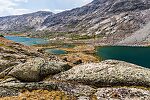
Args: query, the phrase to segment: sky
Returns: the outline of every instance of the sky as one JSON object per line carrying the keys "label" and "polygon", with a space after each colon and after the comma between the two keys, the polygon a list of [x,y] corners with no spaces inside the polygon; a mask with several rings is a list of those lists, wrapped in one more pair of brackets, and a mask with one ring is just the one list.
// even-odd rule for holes
{"label": "sky", "polygon": [[0,16],[17,15],[19,15],[29,13],[39,11],[50,11],[54,13],[58,13],[62,11],[72,9],[78,7],[80,7],[91,2],[93,0],[0,0]]}

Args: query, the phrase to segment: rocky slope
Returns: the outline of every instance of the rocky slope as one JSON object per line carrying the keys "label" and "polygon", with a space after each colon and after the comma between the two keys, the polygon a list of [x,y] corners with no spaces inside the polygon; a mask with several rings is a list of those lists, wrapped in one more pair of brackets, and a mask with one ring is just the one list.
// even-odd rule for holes
{"label": "rocky slope", "polygon": [[15,32],[22,31],[26,31],[38,29],[38,28],[44,21],[48,16],[52,16],[53,14],[54,13],[44,11],[40,11],[38,12],[27,14],[15,16],[12,16],[0,17],[0,31],[9,32],[9,31],[12,32],[12,31]]}
{"label": "rocky slope", "polygon": [[149,18],[150,12],[150,1],[148,0],[94,0],[94,1],[80,8],[72,9],[74,10],[67,11],[57,14],[53,15],[55,16],[50,16],[44,21],[43,26],[44,27],[49,30],[52,31],[73,32],[72,33],[88,34],[90,35],[94,34],[101,35],[107,37],[108,37],[106,42],[110,42],[111,43],[122,40],[123,39],[129,36],[134,32],[138,30],[146,25],[146,23],[150,21],[150,16]]}
{"label": "rocky slope", "polygon": [[129,45],[134,46],[132,45],[136,46],[141,45],[146,46],[144,45],[149,45],[150,39],[150,21],[148,24],[139,30],[134,33],[130,36],[121,41],[115,44],[120,45]]}

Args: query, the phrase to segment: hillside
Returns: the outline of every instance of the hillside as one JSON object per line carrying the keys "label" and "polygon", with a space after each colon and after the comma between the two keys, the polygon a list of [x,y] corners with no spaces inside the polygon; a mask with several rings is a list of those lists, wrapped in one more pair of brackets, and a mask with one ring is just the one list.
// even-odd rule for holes
{"label": "hillside", "polygon": [[150,21],[148,24],[139,30],[134,33],[130,36],[117,43],[117,45],[133,45],[137,46],[142,44],[143,42],[143,45],[149,45],[150,39]]}
{"label": "hillside", "polygon": [[145,25],[150,19],[149,14],[150,16],[150,9],[149,11],[150,5],[150,0],[94,0],[94,1],[80,8],[72,9],[74,10],[67,11],[57,14],[56,14],[53,16],[49,16],[43,23],[43,27],[51,31],[56,31],[65,32],[90,34],[90,35],[94,34],[98,34],[111,37],[109,36],[115,35],[115,39],[116,37],[119,41],[121,39],[119,38],[126,37],[123,35],[127,35],[127,36],[136,31]]}

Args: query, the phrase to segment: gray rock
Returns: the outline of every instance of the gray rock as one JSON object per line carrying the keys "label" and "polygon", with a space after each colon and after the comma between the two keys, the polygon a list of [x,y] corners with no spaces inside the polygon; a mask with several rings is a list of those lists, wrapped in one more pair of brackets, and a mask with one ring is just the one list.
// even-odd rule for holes
{"label": "gray rock", "polygon": [[48,82],[30,82],[26,83],[18,82],[19,83],[13,82],[6,82],[8,83],[4,83],[0,84],[0,87],[4,87],[8,88],[12,89],[11,88],[19,90],[25,89],[30,90],[37,90],[40,89],[38,90],[42,89],[45,90],[43,89],[48,90],[54,90],[58,89],[57,84]]}
{"label": "gray rock", "polygon": [[30,59],[25,63],[20,64],[15,67],[10,71],[8,75],[12,76],[20,80],[25,81],[39,81],[40,79],[40,70],[41,66],[43,66],[45,62],[44,59],[40,58],[32,58],[34,59]]}
{"label": "gray rock", "polygon": [[115,88],[111,87],[107,87],[105,88],[101,88],[97,89],[97,91],[94,95],[96,96],[98,100],[115,100],[113,99],[118,100],[150,100],[150,91],[145,89],[132,88],[122,87]]}
{"label": "gray rock", "polygon": [[39,57],[37,58],[32,58],[30,59],[26,62],[18,65],[13,68],[8,74],[10,76],[12,76],[22,81],[38,81],[42,80],[45,76],[50,75],[58,74],[60,72],[70,69],[70,66],[69,68],[68,64],[61,62],[49,62],[43,59],[44,58],[39,58]]}
{"label": "gray rock", "polygon": [[8,88],[0,87],[0,97],[13,96],[15,96],[19,95],[20,92],[16,89]]}
{"label": "gray rock", "polygon": [[56,90],[63,91],[67,94],[73,95],[77,97],[83,96],[88,97],[95,93],[96,91],[96,89],[94,89],[89,86],[77,84],[74,84],[66,82],[58,82],[54,81],[56,82],[33,82],[29,83],[31,82],[26,83],[18,82],[12,82],[0,83],[0,87],[4,87],[10,89],[15,89],[19,91],[20,89],[20,91],[25,89],[28,90],[51,90],[49,91],[53,90]]}
{"label": "gray rock", "polygon": [[64,71],[68,70],[72,67],[70,66],[66,63],[62,62],[46,62],[48,63],[44,63],[46,64],[40,68],[42,69],[39,70],[41,70],[40,75],[42,76],[53,75],[59,73],[63,71]]}
{"label": "gray rock", "polygon": [[54,75],[54,77],[55,79],[68,81],[81,82],[81,83],[93,85],[98,87],[101,86],[131,86],[129,85],[138,86],[150,86],[150,69],[145,68],[132,64],[121,61],[111,60],[107,60],[99,63],[94,63],[82,65],[76,66],[69,70],[65,72],[59,73],[61,74]]}

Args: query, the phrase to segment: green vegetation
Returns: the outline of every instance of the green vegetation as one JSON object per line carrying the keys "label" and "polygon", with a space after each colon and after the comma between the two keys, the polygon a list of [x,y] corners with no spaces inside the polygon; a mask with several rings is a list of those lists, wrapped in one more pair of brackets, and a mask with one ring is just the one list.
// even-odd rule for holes
{"label": "green vegetation", "polygon": [[0,34],[0,37],[4,37],[4,35]]}

